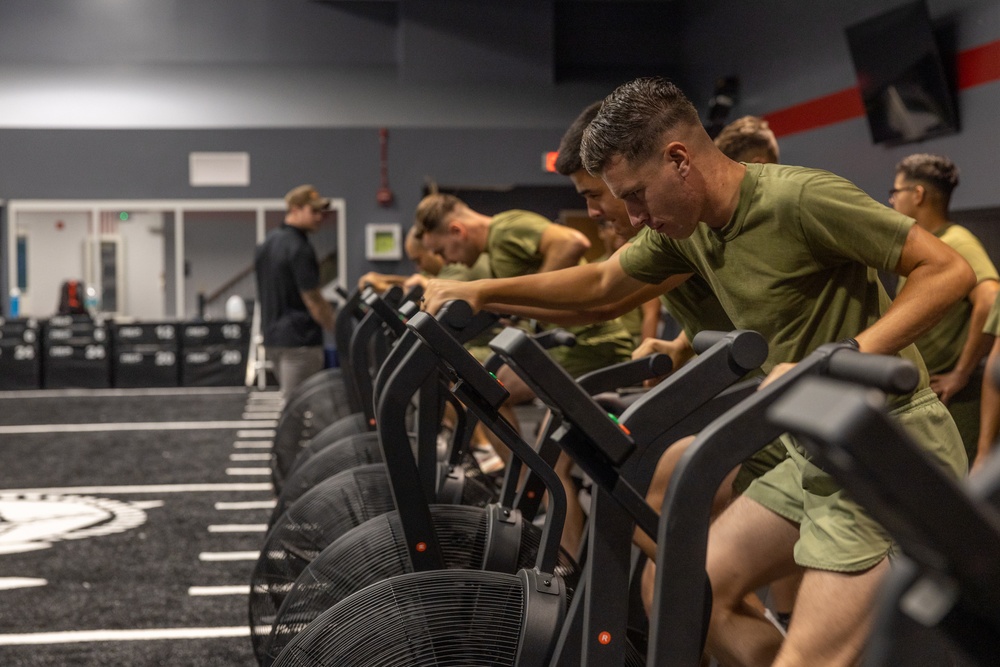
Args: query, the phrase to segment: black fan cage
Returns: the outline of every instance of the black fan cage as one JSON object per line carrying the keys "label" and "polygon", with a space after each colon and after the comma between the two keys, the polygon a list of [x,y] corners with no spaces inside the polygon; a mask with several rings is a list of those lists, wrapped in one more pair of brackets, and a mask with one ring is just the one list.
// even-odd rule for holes
{"label": "black fan cage", "polygon": [[[302,464],[327,447],[331,446],[348,437],[368,432],[374,432],[363,413],[353,413],[339,419],[326,427],[310,440],[302,445],[298,450],[288,453],[292,458],[291,462],[283,471],[286,479],[292,476]],[[289,459],[285,456],[281,456],[283,462]],[[275,461],[279,460],[276,454]]]}
{"label": "black fan cage", "polygon": [[347,598],[318,617],[289,643],[273,664],[288,667],[438,667],[447,666],[480,667],[513,666],[520,637],[525,595],[521,581],[515,575],[469,570],[445,570],[407,574],[378,582]]}
{"label": "black fan cage", "polygon": [[272,476],[276,489],[280,489],[287,471],[302,447],[327,426],[352,413],[343,378],[336,374],[325,373],[318,378],[306,382],[315,382],[300,392],[296,392],[283,409],[276,430],[272,452]]}
{"label": "black fan cage", "polygon": [[[411,564],[406,554],[405,541],[397,512],[392,512],[371,520],[352,530],[325,549],[301,574],[279,610],[262,664],[269,665],[291,639],[322,613],[343,599],[369,585],[388,578],[411,572]],[[436,505],[431,507],[433,521],[440,543],[445,567],[449,569],[476,569],[482,566],[488,525],[487,512],[479,508],[450,505]],[[533,567],[541,537],[541,529],[531,524],[525,524],[515,570]],[[575,587],[580,575],[578,565],[566,553],[560,553],[557,573],[563,576],[568,588]]]}
{"label": "black fan cage", "polygon": [[461,465],[464,471],[465,480],[462,504],[473,506],[483,506],[496,501],[499,496],[498,479],[484,473],[481,469],[478,462],[471,453],[464,453],[461,458]]}
{"label": "black fan cage", "polygon": [[268,533],[251,578],[249,609],[251,638],[255,653],[260,654],[260,648],[267,638],[284,597],[301,572],[323,549],[351,529],[374,517],[395,509],[384,465],[375,464],[348,470],[326,480],[299,498],[275,524]]}
{"label": "black fan cage", "polygon": [[320,451],[294,470],[286,479],[269,521],[269,527],[273,525],[295,501],[324,480],[346,470],[365,465],[383,462],[382,451],[378,442],[378,435],[372,431],[346,437]]}

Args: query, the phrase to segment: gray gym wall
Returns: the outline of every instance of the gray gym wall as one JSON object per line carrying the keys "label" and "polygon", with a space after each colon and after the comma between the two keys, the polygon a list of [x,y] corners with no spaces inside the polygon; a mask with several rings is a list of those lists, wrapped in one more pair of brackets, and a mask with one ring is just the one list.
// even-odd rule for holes
{"label": "gray gym wall", "polygon": [[[4,0],[0,5],[0,199],[125,198],[273,198],[300,182],[313,182],[322,192],[346,199],[348,278],[353,281],[366,270],[409,271],[408,263],[365,262],[363,225],[370,222],[397,222],[407,227],[427,178],[447,186],[564,185],[564,178],[540,170],[541,152],[555,149],[564,129],[582,107],[633,75],[657,73],[675,78],[704,111],[717,76],[739,75],[743,90],[732,115],[763,114],[855,85],[854,75],[842,28],[901,4],[903,0],[840,0],[820,3],[726,0],[503,0]],[[992,82],[960,94],[961,134],[892,149],[872,145],[862,118],[782,138],[782,161],[826,168],[848,177],[883,201],[897,159],[915,150],[948,153],[963,168],[963,181],[954,198],[954,208],[986,221],[1000,205],[1000,192],[994,185],[997,143],[994,119],[1000,98],[1000,83]],[[1000,4],[992,0],[928,0],[931,16],[951,27],[958,51],[1000,39]],[[251,157],[251,185],[245,188],[193,188],[188,184],[187,157],[191,151],[247,151]],[[389,128],[389,180],[397,201],[389,208],[378,207],[380,126]],[[1000,242],[976,226],[995,259],[1000,259]],[[0,271],[0,290],[6,295],[6,271]]]}

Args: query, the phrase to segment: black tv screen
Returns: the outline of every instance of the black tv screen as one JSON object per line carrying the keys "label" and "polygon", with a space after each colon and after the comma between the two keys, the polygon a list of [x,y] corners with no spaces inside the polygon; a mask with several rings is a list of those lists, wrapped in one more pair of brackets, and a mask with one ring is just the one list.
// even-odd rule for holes
{"label": "black tv screen", "polygon": [[934,35],[926,4],[922,1],[907,4],[868,20],[846,27],[846,34],[871,132],[873,142],[892,145],[913,142],[958,131],[958,124],[951,91]]}

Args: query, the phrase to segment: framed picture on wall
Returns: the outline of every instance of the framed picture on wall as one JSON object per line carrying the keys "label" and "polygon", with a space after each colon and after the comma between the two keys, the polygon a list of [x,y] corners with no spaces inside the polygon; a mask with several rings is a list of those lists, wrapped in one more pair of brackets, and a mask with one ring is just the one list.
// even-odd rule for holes
{"label": "framed picture on wall", "polygon": [[392,261],[402,259],[402,240],[401,225],[397,223],[374,223],[366,225],[366,259],[373,261]]}

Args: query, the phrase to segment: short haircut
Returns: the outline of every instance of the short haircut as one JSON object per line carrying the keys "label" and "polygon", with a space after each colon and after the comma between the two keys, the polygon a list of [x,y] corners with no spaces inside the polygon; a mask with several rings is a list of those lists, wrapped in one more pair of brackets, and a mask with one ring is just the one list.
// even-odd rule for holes
{"label": "short haircut", "polygon": [[445,219],[458,208],[464,206],[463,202],[454,195],[439,193],[435,193],[426,196],[419,202],[415,215],[415,234],[417,238],[422,238],[424,234],[438,232],[444,225]]}
{"label": "short haircut", "polygon": [[896,167],[896,173],[902,175],[906,180],[919,182],[936,190],[941,195],[943,203],[947,205],[950,200],[952,193],[959,183],[959,170],[952,160],[944,156],[922,153],[908,156],[899,162]]}
{"label": "short haircut", "polygon": [[590,123],[599,112],[602,102],[598,101],[588,106],[574,121],[567,130],[561,139],[555,164],[555,168],[558,173],[565,176],[569,176],[584,169],[580,152],[581,141],[585,130]]}
{"label": "short haircut", "polygon": [[775,152],[767,121],[761,118],[748,115],[733,121],[724,127],[714,141],[716,145],[726,156],[735,161],[748,162],[756,158],[760,158],[768,162],[778,162],[778,156]]}
{"label": "short haircut", "polygon": [[614,156],[620,156],[630,163],[640,163],[648,159],[660,148],[663,134],[670,129],[685,126],[701,126],[699,115],[694,106],[676,85],[660,77],[645,77],[623,84],[605,98],[599,112],[584,132],[581,145],[581,157],[583,165],[591,174],[598,174]]}

